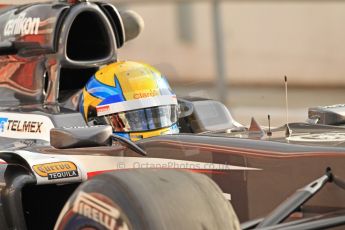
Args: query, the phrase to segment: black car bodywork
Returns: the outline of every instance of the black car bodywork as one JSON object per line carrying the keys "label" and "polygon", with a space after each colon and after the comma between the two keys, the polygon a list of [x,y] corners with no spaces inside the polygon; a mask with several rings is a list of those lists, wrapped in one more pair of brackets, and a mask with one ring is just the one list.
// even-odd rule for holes
{"label": "black car bodywork", "polygon": [[[293,135],[286,136],[286,127],[272,129],[270,134],[253,123],[249,128],[243,127],[234,121],[225,106],[216,101],[197,98],[179,98],[183,115],[180,119],[181,134],[163,136],[142,140],[133,145],[145,150],[147,156],[143,156],[135,149],[115,144],[108,146],[105,140],[91,143],[86,140],[107,136],[108,131],[102,129],[94,132],[88,131],[87,125],[82,116],[77,110],[78,92],[100,66],[117,60],[117,51],[126,41],[126,29],[119,12],[114,6],[106,3],[96,3],[83,2],[75,4],[54,2],[16,6],[8,6],[0,11],[0,157],[4,162],[0,166],[1,193],[0,218],[0,229],[48,229],[53,226],[60,211],[72,192],[83,182],[98,174],[109,171],[138,168],[165,168],[186,169],[208,175],[216,182],[233,205],[240,220],[244,221],[265,215],[297,189],[316,179],[329,167],[335,175],[345,178],[345,145],[344,110],[342,106],[331,108],[315,108],[310,110],[310,118],[316,123],[297,123],[288,125]],[[301,208],[296,209],[295,218],[301,218],[345,209],[344,191],[328,183],[319,194],[311,199]],[[74,148],[65,147],[66,136],[74,141]],[[75,133],[62,133],[67,129],[76,129]],[[69,175],[61,167],[70,167]],[[51,142],[60,142],[59,148]]]}

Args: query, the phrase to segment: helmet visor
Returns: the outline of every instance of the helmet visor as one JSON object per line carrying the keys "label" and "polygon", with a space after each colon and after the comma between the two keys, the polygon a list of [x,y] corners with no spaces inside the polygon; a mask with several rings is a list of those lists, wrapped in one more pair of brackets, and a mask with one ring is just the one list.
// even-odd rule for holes
{"label": "helmet visor", "polygon": [[107,115],[104,116],[106,123],[112,126],[113,130],[116,132],[129,132],[146,131],[158,129],[170,126],[177,122],[177,105],[166,105],[164,106],[154,107],[123,112]]}

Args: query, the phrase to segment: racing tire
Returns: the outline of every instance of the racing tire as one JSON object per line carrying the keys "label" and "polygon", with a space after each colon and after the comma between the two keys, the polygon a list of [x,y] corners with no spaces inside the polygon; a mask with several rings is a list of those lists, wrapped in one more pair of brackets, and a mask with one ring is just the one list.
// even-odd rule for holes
{"label": "racing tire", "polygon": [[56,230],[101,230],[105,229],[134,230],[169,230],[176,229],[185,230],[197,229],[204,230],[225,229],[229,230],[240,229],[239,221],[230,203],[226,200],[218,186],[207,176],[182,170],[159,169],[136,169],[134,170],[126,170],[102,174],[93,178],[82,184],[72,195],[61,212],[55,227]]}

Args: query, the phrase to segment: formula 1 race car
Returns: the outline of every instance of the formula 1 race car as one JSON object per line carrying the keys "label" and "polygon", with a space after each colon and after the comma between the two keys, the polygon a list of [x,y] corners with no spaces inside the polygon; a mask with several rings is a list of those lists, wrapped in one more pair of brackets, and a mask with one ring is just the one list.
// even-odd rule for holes
{"label": "formula 1 race car", "polygon": [[110,126],[88,126],[80,112],[75,109],[76,99],[73,93],[80,90],[101,65],[117,61],[117,50],[127,41],[136,37],[140,31],[140,20],[137,15],[129,11],[119,12],[112,4],[97,2],[57,2],[3,7],[0,11],[0,157],[0,229],[216,229],[316,229],[340,226],[345,223],[344,209],[345,205],[345,145],[345,105],[309,108],[309,122],[288,124],[278,128],[263,129],[253,120],[248,128],[238,124],[224,105],[217,101],[199,98],[178,98],[181,111],[179,119],[180,134],[159,136],[133,142],[120,136],[114,135]]}

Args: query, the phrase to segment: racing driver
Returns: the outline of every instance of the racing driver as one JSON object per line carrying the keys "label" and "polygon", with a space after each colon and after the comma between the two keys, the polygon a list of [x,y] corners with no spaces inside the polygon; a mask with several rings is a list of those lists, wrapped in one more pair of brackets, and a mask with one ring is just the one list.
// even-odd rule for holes
{"label": "racing driver", "polygon": [[149,137],[166,134],[173,134],[179,132],[177,124],[178,114],[178,106],[176,96],[170,87],[167,81],[158,70],[149,65],[137,62],[129,61],[123,61],[110,64],[96,72],[90,79],[84,88],[80,99],[79,110],[84,116],[87,122],[92,125],[102,125],[107,124],[111,125],[115,134],[125,137],[134,141]]}

